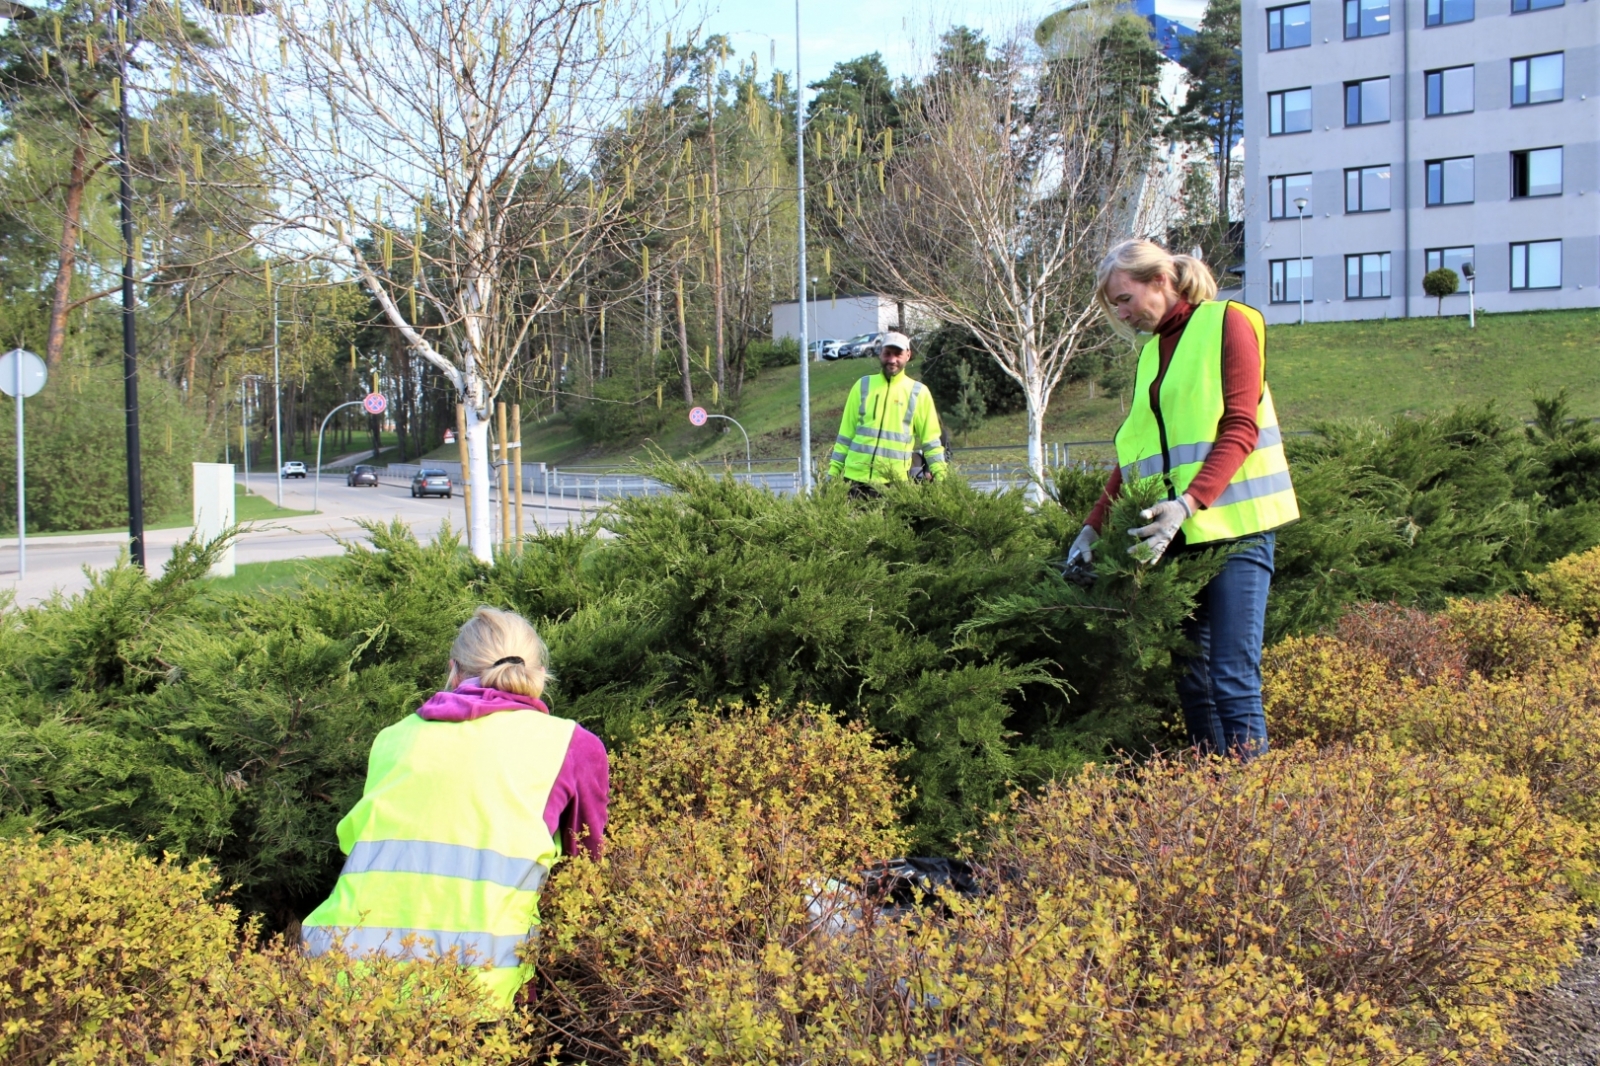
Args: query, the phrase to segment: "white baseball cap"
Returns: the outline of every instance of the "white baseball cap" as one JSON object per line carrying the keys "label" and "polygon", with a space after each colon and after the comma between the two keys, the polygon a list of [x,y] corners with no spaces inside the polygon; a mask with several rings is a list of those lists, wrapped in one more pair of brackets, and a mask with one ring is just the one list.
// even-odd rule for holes
{"label": "white baseball cap", "polygon": [[881,345],[882,348],[897,347],[904,351],[911,351],[911,342],[907,336],[899,332],[889,332],[884,335]]}

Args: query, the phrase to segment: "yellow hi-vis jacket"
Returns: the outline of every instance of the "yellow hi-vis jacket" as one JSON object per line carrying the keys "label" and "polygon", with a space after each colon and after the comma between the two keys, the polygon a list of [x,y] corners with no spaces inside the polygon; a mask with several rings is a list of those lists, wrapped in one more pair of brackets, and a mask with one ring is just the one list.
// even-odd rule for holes
{"label": "yellow hi-vis jacket", "polygon": [[561,849],[543,817],[576,728],[574,722],[530,711],[498,713],[465,722],[428,721],[414,714],[380,732],[372,747],[364,795],[336,829],[347,859],[331,896],[303,920],[302,939],[309,953],[320,954],[335,946],[354,956],[371,953],[422,958],[454,955],[457,962],[482,967],[476,976],[500,1005],[508,1007],[533,970],[519,954],[538,922],[538,894]]}
{"label": "yellow hi-vis jacket", "polygon": [[921,450],[931,475],[939,481],[948,471],[934,399],[924,386],[902,373],[889,381],[881,372],[863,377],[848,395],[827,475],[870,484],[908,480],[914,451]]}
{"label": "yellow hi-vis jacket", "polygon": [[1254,328],[1261,353],[1262,377],[1257,415],[1258,441],[1219,498],[1184,522],[1182,530],[1188,545],[1221,541],[1275,529],[1300,517],[1273,403],[1265,378],[1265,328],[1261,313],[1248,305],[1210,300],[1197,306],[1186,326],[1163,377],[1154,406],[1149,393],[1159,369],[1159,337],[1152,336],[1140,353],[1129,415],[1116,435],[1116,451],[1124,484],[1155,475],[1163,476],[1169,499],[1182,494],[1201,469],[1214,444],[1225,405],[1221,369],[1224,316],[1230,306],[1244,313]]}

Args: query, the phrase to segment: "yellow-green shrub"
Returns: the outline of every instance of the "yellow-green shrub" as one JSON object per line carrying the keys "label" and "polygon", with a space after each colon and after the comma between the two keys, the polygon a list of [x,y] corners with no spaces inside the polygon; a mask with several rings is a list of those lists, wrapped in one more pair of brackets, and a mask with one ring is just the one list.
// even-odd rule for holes
{"label": "yellow-green shrub", "polygon": [[1386,659],[1375,653],[1330,636],[1291,637],[1264,650],[1262,660],[1263,702],[1271,743],[1282,745],[1308,739],[1320,744],[1339,742],[1390,729],[1396,704],[1416,685],[1408,679],[1396,680],[1391,676]]}
{"label": "yellow-green shrub", "polygon": [[235,909],[218,901],[218,880],[207,867],[154,861],[126,843],[57,843],[27,837],[0,841],[0,1060],[10,1064],[192,1064],[198,1066],[284,1066],[376,1063],[424,1066],[505,1063],[518,1048],[508,1023],[486,1024],[484,1002],[469,972],[458,967],[373,958],[354,966],[335,956],[309,959],[281,941],[255,948],[251,928],[239,929]]}
{"label": "yellow-green shrub", "polygon": [[226,965],[236,938],[236,912],[214,901],[215,877],[204,867],[155,862],[126,844],[48,843],[30,836],[0,841],[0,1019],[0,1060],[17,1063],[113,1061],[128,1033],[166,1025],[185,1010],[193,989],[219,965]]}
{"label": "yellow-green shrub", "polygon": [[1536,796],[1559,813],[1600,829],[1600,649],[1592,649],[1586,656],[1543,670],[1497,680],[1474,676],[1458,687],[1430,686],[1415,690],[1399,707],[1393,735],[1397,742],[1422,751],[1487,756],[1499,771],[1525,778]]}
{"label": "yellow-green shrub", "polygon": [[1452,631],[1464,645],[1469,669],[1485,677],[1500,678],[1528,673],[1569,659],[1576,653],[1583,639],[1582,627],[1549,610],[1520,597],[1507,595],[1487,600],[1452,600],[1443,614]]}
{"label": "yellow-green shrub", "polygon": [[601,862],[573,861],[563,867],[541,907],[547,921],[540,944],[538,1017],[551,1038],[588,1062],[625,1062],[636,1039],[671,1027],[673,1015],[690,1000],[692,983],[716,969],[754,964],[806,940],[829,880],[847,881],[867,862],[901,854],[906,842],[897,818],[902,801],[893,754],[876,746],[870,733],[808,706],[787,713],[763,704],[697,711],[688,722],[644,737],[614,762],[612,816]]}
{"label": "yellow-green shrub", "polygon": [[[544,1037],[585,1062],[749,1063],[963,1061],[1009,1064],[1041,1060],[1171,1064],[1329,1062],[1426,1063],[1485,1059],[1501,1042],[1511,992],[1549,982],[1571,954],[1580,918],[1560,879],[1579,862],[1580,831],[1533,802],[1525,782],[1496,773],[1485,759],[1407,753],[1382,744],[1279,751],[1252,763],[1164,761],[1116,771],[1092,768],[1019,802],[1013,819],[995,821],[980,899],[941,898],[907,917],[885,914],[859,893],[852,872],[862,861],[893,855],[893,795],[870,784],[888,778],[889,760],[868,739],[821,718],[782,719],[764,709],[700,717],[684,732],[661,733],[650,753],[618,759],[620,812],[603,861],[569,863],[547,901],[538,1014]],[[879,807],[817,807],[832,821],[807,825],[781,768],[792,765],[809,780],[853,780]]]}
{"label": "yellow-green shrub", "polygon": [[1441,1060],[1501,1045],[1511,991],[1553,982],[1559,965],[1572,957],[1581,917],[1562,880],[1579,862],[1585,836],[1575,826],[1536,804],[1523,780],[1497,773],[1484,759],[1405,752],[1381,744],[1279,751],[1249,763],[1157,762],[1132,773],[1086,772],[1022,804],[1017,824],[994,854],[1035,897],[1076,878],[1117,879],[1133,885],[1138,923],[1168,958],[1193,955],[1221,966],[1246,966],[1269,958],[1303,973],[1310,989],[1337,1005],[1363,1000],[1380,1013],[1362,1010],[1349,1021],[1325,1002],[1327,1031],[1352,1044],[1371,1039],[1380,1025],[1401,1048]]}
{"label": "yellow-green shrub", "polygon": [[1570,620],[1580,623],[1591,633],[1600,632],[1600,546],[1584,552],[1568,556],[1553,563],[1542,572],[1531,577],[1530,584],[1539,602]]}

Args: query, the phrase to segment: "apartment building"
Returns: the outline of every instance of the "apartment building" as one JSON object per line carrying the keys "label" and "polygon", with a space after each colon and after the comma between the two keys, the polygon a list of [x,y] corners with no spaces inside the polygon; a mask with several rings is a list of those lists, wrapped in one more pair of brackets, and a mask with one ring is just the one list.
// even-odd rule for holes
{"label": "apartment building", "polygon": [[[1600,306],[1600,0],[1306,0],[1296,3],[1244,0],[1242,29],[1246,155],[1245,300],[1265,311],[1269,322],[1324,321],[1432,315],[1437,303],[1422,292],[1422,276],[1432,268],[1472,266],[1478,307],[1493,312]],[[1445,313],[1467,313],[1466,280],[1459,295],[1444,300]]]}

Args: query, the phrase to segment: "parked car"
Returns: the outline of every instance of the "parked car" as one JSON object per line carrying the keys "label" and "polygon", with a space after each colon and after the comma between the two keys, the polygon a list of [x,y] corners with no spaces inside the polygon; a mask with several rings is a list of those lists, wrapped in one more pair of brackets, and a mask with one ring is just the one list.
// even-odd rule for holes
{"label": "parked car", "polygon": [[450,499],[453,495],[453,485],[446,471],[437,469],[423,469],[413,476],[411,484],[411,494],[413,498],[439,494]]}
{"label": "parked car", "polygon": [[813,342],[811,346],[814,356],[825,361],[831,361],[839,358],[840,341],[836,339],[820,339]]}
{"label": "parked car", "polygon": [[280,478],[306,478],[308,473],[304,462],[291,460],[285,462],[280,472]]}
{"label": "parked car", "polygon": [[352,469],[347,477],[347,485],[353,487],[368,485],[375,487],[379,485],[378,472],[374,466],[366,465],[357,465]]}
{"label": "parked car", "polygon": [[859,358],[877,355],[882,334],[874,332],[860,335],[851,339],[843,344],[840,349],[840,358]]}

